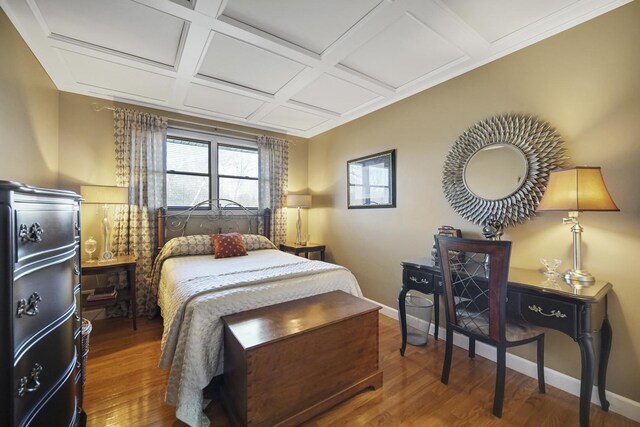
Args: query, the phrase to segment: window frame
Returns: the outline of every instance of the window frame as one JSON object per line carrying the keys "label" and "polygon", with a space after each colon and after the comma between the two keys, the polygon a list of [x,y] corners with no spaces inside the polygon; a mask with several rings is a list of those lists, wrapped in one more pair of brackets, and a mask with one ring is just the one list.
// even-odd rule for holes
{"label": "window frame", "polygon": [[[164,158],[165,166],[164,170],[165,176],[165,185],[168,189],[168,176],[170,175],[193,176],[208,177],[209,184],[207,189],[208,191],[208,196],[206,200],[212,199],[212,177],[211,160],[207,163],[208,169],[208,173],[190,172],[169,170],[167,166],[167,156],[168,150],[165,149],[165,160]],[[204,140],[191,137],[170,135],[167,132],[167,139],[166,144],[169,145],[169,139],[173,140],[186,141],[205,145],[207,146],[208,158],[211,159],[211,153],[212,151],[211,142]],[[168,209],[187,209],[191,206],[173,205],[169,205],[167,200]],[[200,206],[199,205],[198,210],[211,210],[211,204]]]}
{"label": "window frame", "polygon": [[[258,147],[256,139],[239,137],[228,135],[223,135],[211,132],[191,130],[173,126],[167,127],[167,140],[171,139],[186,140],[202,143],[208,143],[209,151],[209,196],[208,200],[219,198],[219,180],[220,176],[218,172],[218,145],[250,149],[258,152]],[[197,208],[197,210],[204,211],[211,211],[220,207],[212,204],[208,204]],[[167,210],[182,210],[190,208],[192,206],[179,206],[169,205],[167,201]],[[167,167],[167,151],[165,148],[165,165],[164,169],[165,179],[165,184],[168,188],[167,176],[168,172]],[[259,206],[251,207],[245,206],[248,210],[258,212]],[[259,173],[260,169],[258,166],[258,178],[246,177],[248,179],[260,181]],[[222,175],[222,177],[239,178],[245,178],[245,177],[229,175]],[[238,207],[228,207],[224,209],[242,209]],[[195,173],[187,173],[191,175],[200,175]]]}
{"label": "window frame", "polygon": [[[219,158],[220,147],[226,147],[241,148],[249,151],[255,151],[258,156],[258,150],[257,143],[255,147],[250,147],[242,145],[223,143],[216,143],[216,178],[217,194],[219,197],[220,191],[220,178],[225,178],[238,179],[250,181],[255,181],[259,183],[260,174],[259,159],[258,160],[258,176],[255,178],[247,176],[233,175],[220,174],[218,166]],[[257,210],[259,206],[245,206],[245,208],[253,210]],[[241,209],[238,207],[229,207],[229,209]],[[258,202],[259,200],[259,187],[258,185]]]}

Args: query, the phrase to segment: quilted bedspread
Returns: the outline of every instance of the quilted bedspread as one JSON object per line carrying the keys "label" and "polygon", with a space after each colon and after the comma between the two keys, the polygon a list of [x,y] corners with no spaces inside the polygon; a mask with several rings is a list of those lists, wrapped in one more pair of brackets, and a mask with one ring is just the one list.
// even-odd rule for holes
{"label": "quilted bedspread", "polygon": [[176,406],[176,417],[192,426],[207,426],[210,422],[203,412],[204,404],[202,390],[214,376],[223,372],[223,333],[222,316],[332,291],[339,290],[358,296],[362,294],[355,277],[344,267],[318,261],[313,261],[274,250],[250,251],[248,256],[219,259],[214,259],[212,255],[204,255],[172,258],[165,261],[162,269],[158,297],[164,321],[160,367],[171,369],[165,397],[167,403]]}

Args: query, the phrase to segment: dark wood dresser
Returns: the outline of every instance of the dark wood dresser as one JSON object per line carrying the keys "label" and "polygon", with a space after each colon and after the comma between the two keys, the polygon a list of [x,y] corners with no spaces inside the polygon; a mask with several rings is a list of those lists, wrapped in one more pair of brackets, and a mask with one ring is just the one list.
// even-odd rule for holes
{"label": "dark wood dresser", "polygon": [[2,397],[0,401],[0,426],[74,426],[84,424],[80,378],[81,373],[80,260],[79,246],[80,238],[80,197],[72,192],[38,188],[0,180],[0,275],[2,282],[0,297],[0,383]]}

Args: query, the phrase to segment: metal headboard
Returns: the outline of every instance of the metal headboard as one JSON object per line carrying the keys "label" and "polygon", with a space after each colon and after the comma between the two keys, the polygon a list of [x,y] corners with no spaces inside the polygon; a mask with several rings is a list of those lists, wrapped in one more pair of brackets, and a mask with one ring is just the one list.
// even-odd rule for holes
{"label": "metal headboard", "polygon": [[271,211],[268,207],[261,212],[252,211],[240,204],[230,199],[217,198],[203,201],[182,211],[176,212],[169,212],[164,208],[160,208],[157,213],[158,239],[158,249],[162,248],[166,241],[174,237],[201,234],[224,233],[233,231],[251,234],[261,234],[269,238],[270,234]]}

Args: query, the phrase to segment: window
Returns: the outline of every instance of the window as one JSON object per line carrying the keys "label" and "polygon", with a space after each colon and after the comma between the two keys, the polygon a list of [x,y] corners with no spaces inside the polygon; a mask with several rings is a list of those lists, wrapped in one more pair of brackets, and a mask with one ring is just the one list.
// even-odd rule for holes
{"label": "window", "polygon": [[167,159],[166,174],[167,202],[169,206],[182,207],[188,207],[211,198],[210,143],[205,141],[198,141],[167,137]]}
{"label": "window", "polygon": [[257,149],[226,145],[218,145],[218,197],[233,200],[247,207],[258,207],[258,156]]}
{"label": "window", "polygon": [[212,198],[223,198],[233,200],[249,208],[258,208],[259,182],[259,166],[257,145],[254,141],[236,138],[169,128],[167,137],[166,167],[167,203],[170,208],[184,208]]}

